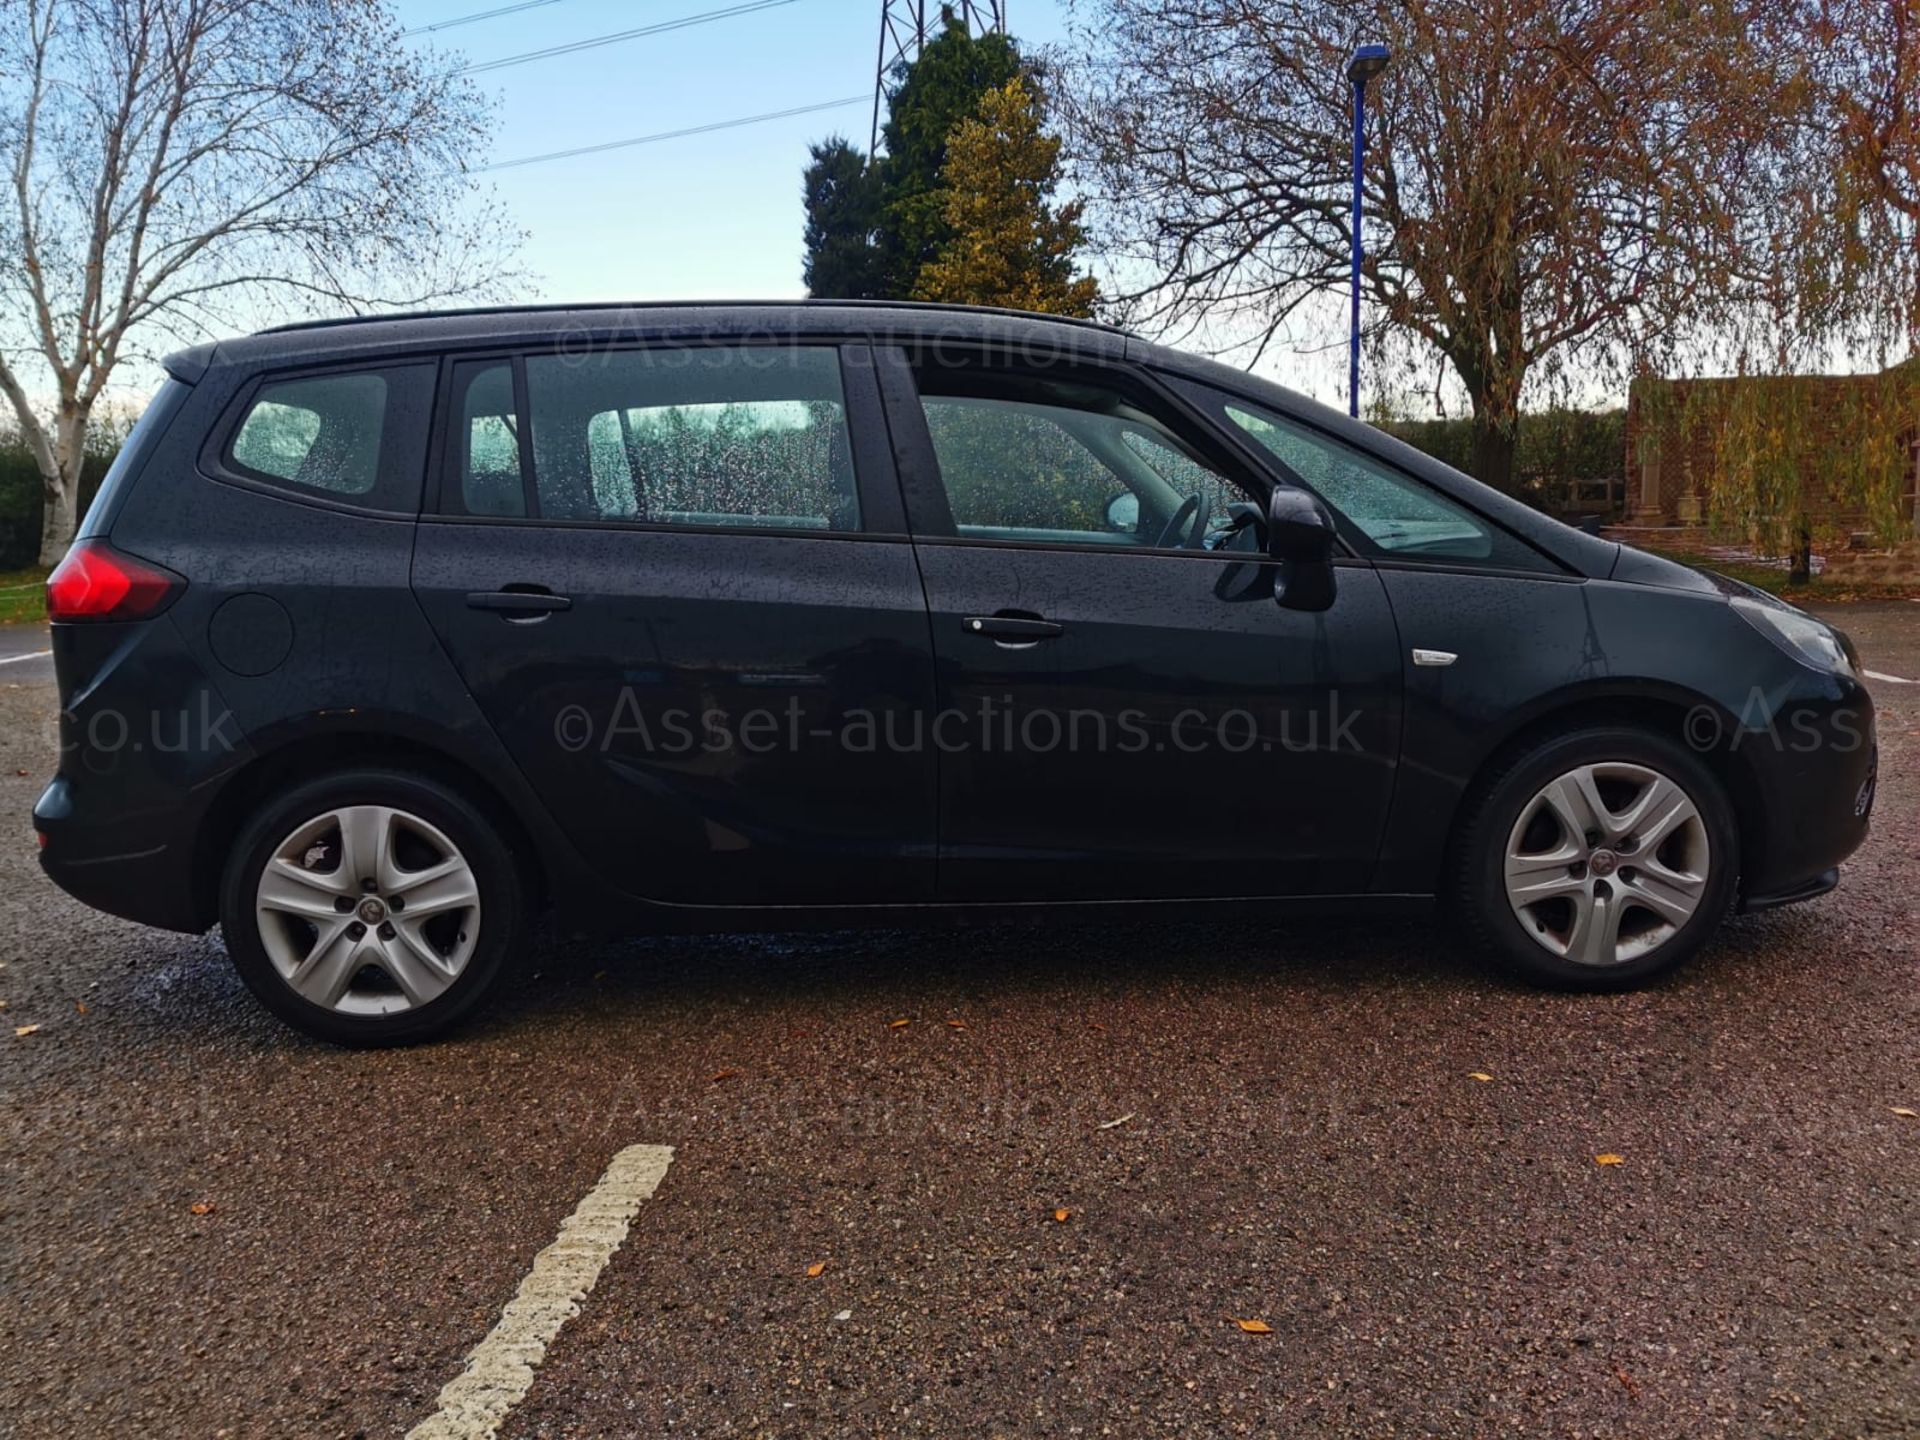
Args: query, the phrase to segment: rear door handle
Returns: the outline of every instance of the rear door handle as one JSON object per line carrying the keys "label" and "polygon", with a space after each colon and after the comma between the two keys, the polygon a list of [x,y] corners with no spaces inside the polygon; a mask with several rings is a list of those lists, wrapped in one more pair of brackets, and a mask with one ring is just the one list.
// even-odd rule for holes
{"label": "rear door handle", "polygon": [[571,598],[543,591],[509,590],[489,592],[471,592],[465,597],[468,608],[498,612],[509,618],[539,618],[549,613],[570,610]]}
{"label": "rear door handle", "polygon": [[1059,623],[1042,619],[1001,615],[965,617],[962,625],[966,632],[1002,641],[1032,643],[1039,640],[1057,637],[1063,633],[1064,627]]}

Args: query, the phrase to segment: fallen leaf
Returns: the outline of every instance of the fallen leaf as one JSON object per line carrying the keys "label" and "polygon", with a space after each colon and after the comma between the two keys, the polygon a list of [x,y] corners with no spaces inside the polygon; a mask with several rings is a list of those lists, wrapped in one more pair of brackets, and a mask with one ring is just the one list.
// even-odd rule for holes
{"label": "fallen leaf", "polygon": [[733,1078],[739,1074],[738,1070],[733,1068],[724,1068],[714,1073],[711,1077],[711,1082],[717,1082]]}
{"label": "fallen leaf", "polygon": [[1616,1376],[1629,1393],[1630,1397],[1637,1400],[1639,1396],[1639,1387],[1624,1368],[1616,1367]]}
{"label": "fallen leaf", "polygon": [[1125,1124],[1136,1117],[1137,1112],[1130,1112],[1113,1120],[1100,1123],[1097,1128],[1101,1130],[1109,1130]]}
{"label": "fallen leaf", "polygon": [[1103,1034],[1107,1032],[1107,1027],[1103,1024],[1096,1022],[1089,1022],[1088,1029],[1094,1032]]}
{"label": "fallen leaf", "polygon": [[965,1031],[970,1028],[966,1021],[958,1019],[949,1019],[945,1022],[949,1028]]}
{"label": "fallen leaf", "polygon": [[1071,1211],[1063,1207],[1061,1208],[1056,1208],[1053,1213],[1053,1218],[1056,1222],[1063,1223],[1069,1220],[1071,1216]]}
{"label": "fallen leaf", "polygon": [[1613,1153],[1603,1153],[1595,1156],[1595,1163],[1601,1166],[1618,1166],[1623,1164],[1624,1160],[1621,1155]]}
{"label": "fallen leaf", "polygon": [[895,1020],[890,1023],[888,1028],[897,1030],[909,1026],[911,1022],[910,1018],[901,1018]]}
{"label": "fallen leaf", "polygon": [[16,775],[22,777],[27,776],[30,772],[26,769],[16,769]]}
{"label": "fallen leaf", "polygon": [[216,1207],[212,1202],[206,1201],[194,1202],[190,1207],[190,1212],[197,1216],[209,1215],[215,1212]]}
{"label": "fallen leaf", "polygon": [[827,1267],[825,1262],[815,1262],[807,1267],[806,1273],[809,1278],[817,1278],[822,1275]]}
{"label": "fallen leaf", "polygon": [[1479,1082],[1490,1082],[1494,1079],[1491,1074],[1484,1072],[1477,1071],[1470,1073],[1470,1078]]}
{"label": "fallen leaf", "polygon": [[1892,1107],[1891,1114],[1905,1118],[1920,1118],[1920,1112],[1916,1112],[1914,1109],[1903,1107]]}
{"label": "fallen leaf", "polygon": [[84,1001],[75,1001],[76,1012],[80,1015],[84,1016],[89,1013],[89,1008]]}
{"label": "fallen leaf", "polygon": [[1271,1327],[1264,1321],[1259,1319],[1238,1319],[1234,1321],[1240,1330],[1248,1334],[1264,1335],[1272,1333]]}
{"label": "fallen leaf", "polygon": [[23,1038],[38,1033],[41,1028],[40,1024],[29,1024],[16,1027],[14,1032],[17,1038]]}

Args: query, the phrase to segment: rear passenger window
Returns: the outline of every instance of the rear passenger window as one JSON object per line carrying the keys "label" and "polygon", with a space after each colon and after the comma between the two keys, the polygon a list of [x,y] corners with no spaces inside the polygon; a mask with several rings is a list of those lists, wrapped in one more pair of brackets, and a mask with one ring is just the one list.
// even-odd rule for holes
{"label": "rear passenger window", "polygon": [[227,468],[244,477],[275,486],[383,510],[417,510],[431,382],[431,367],[417,365],[265,381],[253,393],[231,437],[224,459]]}
{"label": "rear passenger window", "polygon": [[462,506],[467,515],[524,517],[527,512],[511,363],[501,362],[463,362],[454,368],[454,386],[459,417],[455,442],[459,446]]}
{"label": "rear passenger window", "polygon": [[[859,528],[859,511],[838,355],[833,347],[677,347],[613,352],[584,357],[543,355],[525,360],[537,513],[547,518],[685,525],[845,531]],[[469,491],[469,513],[494,513],[476,508]]]}

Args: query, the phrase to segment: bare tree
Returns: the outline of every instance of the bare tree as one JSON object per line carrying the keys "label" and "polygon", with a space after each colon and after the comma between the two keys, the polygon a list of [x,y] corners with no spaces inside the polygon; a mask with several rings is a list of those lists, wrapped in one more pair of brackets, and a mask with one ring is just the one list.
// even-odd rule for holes
{"label": "bare tree", "polygon": [[[353,309],[471,292],[495,278],[514,241],[488,209],[471,201],[466,161],[484,138],[487,108],[453,61],[404,45],[383,0],[6,0],[0,19],[0,381],[46,484],[41,563],[56,563],[73,534],[88,421],[137,332],[172,338],[203,332],[259,307],[303,297]],[[44,411],[33,393],[44,383],[51,403]]]}
{"label": "bare tree", "polygon": [[1079,33],[1065,109],[1103,239],[1125,273],[1147,277],[1131,294],[1139,314],[1168,324],[1224,316],[1257,324],[1268,341],[1314,299],[1348,286],[1351,101],[1344,60],[1357,40],[1390,43],[1394,64],[1369,90],[1370,132],[1365,198],[1372,251],[1363,277],[1379,343],[1442,356],[1472,401],[1475,473],[1492,484],[1509,486],[1522,388],[1578,358],[1585,372],[1626,375],[1751,297],[1747,254],[1776,164],[1763,125],[1781,78],[1755,54],[1734,0],[1170,0],[1109,0]]}

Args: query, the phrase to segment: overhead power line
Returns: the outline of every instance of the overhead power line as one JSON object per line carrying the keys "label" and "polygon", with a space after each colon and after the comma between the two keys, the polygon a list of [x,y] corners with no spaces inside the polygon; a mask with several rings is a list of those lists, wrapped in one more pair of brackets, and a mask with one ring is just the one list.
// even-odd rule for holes
{"label": "overhead power line", "polygon": [[629,30],[463,66],[461,73],[477,74],[592,49],[632,39],[700,25],[794,3],[796,0],[753,0],[747,3],[700,13]]}
{"label": "overhead power line", "polygon": [[513,159],[476,167],[478,171],[496,171],[683,138],[867,102],[869,96],[862,94],[823,102],[726,120],[675,130]]}
{"label": "overhead power line", "polygon": [[561,2],[561,0],[520,0],[520,3],[509,4],[492,9],[449,18],[441,21],[412,27],[401,31],[402,36],[433,33],[547,6]]}

